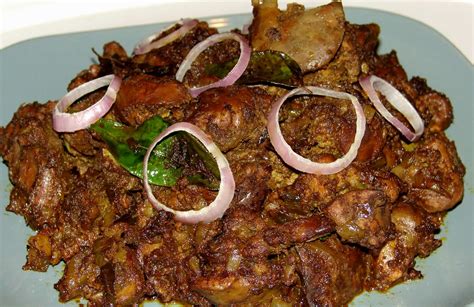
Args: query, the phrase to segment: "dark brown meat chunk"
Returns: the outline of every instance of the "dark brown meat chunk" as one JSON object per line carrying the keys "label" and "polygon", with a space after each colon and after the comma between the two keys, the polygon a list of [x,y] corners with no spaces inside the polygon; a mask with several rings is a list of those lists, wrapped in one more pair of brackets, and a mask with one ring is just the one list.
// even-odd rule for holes
{"label": "dark brown meat chunk", "polygon": [[[149,237],[150,243],[141,243],[140,249],[143,259],[143,267],[147,281],[148,289],[148,295],[157,295],[163,303],[169,302],[173,300],[178,300],[198,305],[207,306],[210,304],[201,296],[192,291],[191,287],[195,284],[195,280],[201,272],[201,268],[200,259],[194,254],[193,239],[194,227],[176,224],[171,222],[165,222],[171,218],[169,214],[168,216],[162,216],[152,222],[157,229],[154,238]],[[161,227],[158,223],[164,221],[168,227]]]}
{"label": "dark brown meat chunk", "polygon": [[[269,226],[259,215],[258,207],[239,202],[233,204],[224,217],[222,222],[224,226],[221,234],[209,240],[206,248],[202,249],[201,257],[207,265],[203,268],[202,275],[198,277],[193,288],[215,304],[249,304],[265,301],[266,297],[278,294],[276,290],[294,284],[296,280],[294,263],[285,256],[285,250],[296,243],[309,241],[325,235],[333,231],[333,224],[323,216],[316,216],[297,220],[281,225]],[[269,260],[272,255],[279,255],[272,260]]]}
{"label": "dark brown meat chunk", "polygon": [[23,268],[25,270],[31,270],[45,272],[49,266],[52,262],[53,250],[51,242],[47,232],[43,230],[37,234],[29,238],[28,243],[28,250],[27,261]]}
{"label": "dark brown meat chunk", "polygon": [[304,75],[304,84],[336,87],[340,87],[350,91],[352,83],[356,83],[361,72],[367,72],[369,65],[373,60],[378,44],[378,37],[380,30],[379,26],[375,24],[361,25],[357,25],[346,23],[344,37],[340,47],[336,54],[334,59],[328,63],[328,65],[312,73]]}
{"label": "dark brown meat chunk", "polygon": [[126,61],[128,57],[127,53],[123,47],[118,42],[112,41],[113,42],[106,43],[103,47],[103,57],[108,58],[113,58],[120,61]]}
{"label": "dark brown meat chunk", "polygon": [[133,304],[141,300],[142,293],[144,289],[144,277],[135,250],[131,249],[116,241],[111,237],[108,238],[104,237],[95,242],[92,249],[82,249],[72,258],[67,263],[64,277],[54,286],[61,292],[60,301],[67,301],[74,298],[84,296],[93,302],[100,305],[106,303],[120,305],[120,306]]}
{"label": "dark brown meat chunk", "polygon": [[7,210],[23,215],[27,223],[34,229],[40,229],[48,224],[53,225],[56,221],[58,210],[68,184],[69,175],[65,162],[66,158],[64,154],[62,142],[52,128],[50,115],[55,102],[50,102],[45,105],[34,104],[24,105],[16,112],[13,119],[3,132],[0,152],[4,160],[9,166],[9,175],[14,187]]}
{"label": "dark brown meat chunk", "polygon": [[123,80],[117,98],[114,109],[120,119],[126,123],[135,126],[139,125],[149,118],[155,115],[159,115],[165,119],[174,122],[183,120],[186,112],[192,99],[187,89],[180,83],[169,78],[160,78],[149,75],[135,75]]}
{"label": "dark brown meat chunk", "polygon": [[230,86],[228,87],[208,90],[199,96],[199,107],[193,115],[187,120],[198,126],[209,135],[218,146],[222,152],[226,152],[238,146],[240,143],[257,139],[264,131],[266,124],[266,113],[271,103],[271,97],[260,89],[240,86]]}
{"label": "dark brown meat chunk", "polygon": [[281,129],[286,141],[296,151],[307,158],[316,161],[328,161],[344,154],[341,147],[346,145],[344,135],[349,135],[348,139],[355,134],[355,116],[352,111],[349,101],[329,98],[315,97],[310,97],[296,101],[292,101],[283,106],[281,117]]}
{"label": "dark brown meat chunk", "polygon": [[341,306],[347,304],[354,296],[362,291],[366,272],[363,262],[363,253],[355,248],[343,245],[336,238],[331,238],[323,242],[319,241],[304,244],[296,248],[300,261],[299,269],[307,300],[310,306]]}
{"label": "dark brown meat chunk", "polygon": [[401,186],[395,175],[389,173],[371,169],[361,169],[351,166],[334,175],[324,175],[302,174],[295,180],[293,184],[282,188],[273,190],[266,199],[264,213],[276,221],[283,222],[291,220],[303,216],[308,216],[316,209],[323,209],[336,199],[339,196],[350,191],[367,190],[378,190],[382,192],[383,196],[391,202],[395,201],[399,197]]}
{"label": "dark brown meat chunk", "polygon": [[415,201],[420,206],[429,212],[438,212],[448,210],[457,204],[462,198],[464,189],[462,178],[465,172],[464,167],[458,157],[453,143],[448,140],[442,133],[428,136],[417,144],[414,150],[410,152],[406,152],[402,159],[402,162],[392,170],[399,178],[408,184],[409,188],[408,196]]}
{"label": "dark brown meat chunk", "polygon": [[[376,160],[380,155],[386,142],[387,136],[386,125],[380,115],[376,114],[374,109],[366,104],[364,108],[370,117],[366,117],[366,130],[357,154],[355,161],[360,162],[370,162]],[[339,143],[342,152],[347,152],[354,141],[355,129],[351,129],[350,133],[342,134]]]}
{"label": "dark brown meat chunk", "polygon": [[[217,33],[217,30],[208,26],[206,22],[199,22],[199,24],[180,39],[173,41],[173,42],[158,49],[154,49],[147,53],[140,55],[136,55],[132,57],[132,63],[137,64],[145,64],[151,66],[157,66],[166,67],[169,69],[168,73],[174,75],[182,62],[191,49],[195,45],[210,36]],[[165,31],[162,35],[166,35],[177,29],[177,27],[173,27],[169,31]]]}
{"label": "dark brown meat chunk", "polygon": [[418,94],[418,96],[414,102],[417,109],[425,122],[429,122],[427,129],[431,132],[441,132],[448,128],[453,120],[453,113],[452,106],[449,99],[443,94],[429,88],[425,80],[415,76],[410,82],[416,90]]}
{"label": "dark brown meat chunk", "polygon": [[420,278],[421,274],[414,269],[414,258],[418,255],[425,257],[441,245],[441,241],[435,239],[434,235],[440,226],[440,221],[439,216],[433,215],[429,215],[425,212],[407,203],[399,203],[393,209],[391,215],[391,220],[395,229],[395,238],[387,242],[382,248],[374,261],[371,276],[368,278],[366,287],[381,290],[385,290],[397,283],[401,282],[408,279]]}
{"label": "dark brown meat chunk", "polygon": [[268,187],[268,182],[271,178],[272,167],[268,161],[267,153],[262,146],[255,147],[251,145],[245,146],[241,146],[227,153],[227,158],[230,163],[236,185],[235,195],[233,201],[233,205],[253,211],[257,211],[261,210],[262,205],[266,197],[270,190]]}
{"label": "dark brown meat chunk", "polygon": [[[92,250],[96,264],[100,269],[100,273],[96,281],[102,285],[102,294],[95,299],[95,303],[99,305],[104,304],[123,306],[134,304],[140,302],[145,290],[145,283],[139,251],[135,245],[131,244],[130,233],[136,230],[134,226],[122,222],[118,222],[108,228],[108,233],[95,241],[92,246]],[[124,241],[119,239],[124,237]]]}
{"label": "dark brown meat chunk", "polygon": [[275,50],[284,52],[294,59],[300,66],[303,72],[313,71],[326,65],[335,55],[340,45],[344,35],[345,25],[344,27],[345,19],[341,3],[335,2],[315,8],[305,10],[304,6],[296,4],[289,4],[286,11],[279,11],[277,0],[266,0],[262,1],[254,1],[254,18],[252,24],[249,29],[251,44],[254,50]]}
{"label": "dark brown meat chunk", "polygon": [[373,190],[362,190],[348,192],[337,198],[325,209],[328,215],[336,224],[336,230],[343,240],[353,243],[359,244],[368,248],[378,248],[386,241],[390,228],[390,210],[386,205],[386,198],[382,192]]}
{"label": "dark brown meat chunk", "polygon": [[103,147],[102,143],[95,140],[92,135],[88,130],[80,130],[75,133],[71,134],[65,134],[64,137],[65,145],[69,153],[75,156],[94,156],[99,148]]}
{"label": "dark brown meat chunk", "polygon": [[171,188],[154,186],[153,189],[154,193],[159,201],[176,210],[198,210],[207,206],[215,199],[217,192],[210,190],[204,186],[198,185],[190,185],[186,179],[183,179]]}
{"label": "dark brown meat chunk", "polygon": [[315,214],[306,218],[296,219],[268,229],[264,233],[264,240],[269,244],[273,246],[289,246],[296,243],[302,243],[314,240],[327,235],[334,231],[335,227],[334,223],[327,217],[321,214]]}
{"label": "dark brown meat chunk", "polygon": [[65,302],[77,298],[84,297],[93,300],[96,293],[102,290],[102,286],[98,279],[100,275],[100,267],[95,262],[94,256],[90,250],[84,249],[83,251],[78,253],[67,262],[63,277],[59,281],[54,287],[60,292],[60,301]]}

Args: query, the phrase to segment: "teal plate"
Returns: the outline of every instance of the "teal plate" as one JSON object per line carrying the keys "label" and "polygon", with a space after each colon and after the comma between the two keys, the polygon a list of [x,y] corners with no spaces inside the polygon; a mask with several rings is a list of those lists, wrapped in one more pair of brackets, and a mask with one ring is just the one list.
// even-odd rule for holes
{"label": "teal plate", "polygon": [[[418,75],[427,78],[430,86],[448,95],[453,103],[455,120],[447,132],[450,138],[455,140],[458,151],[467,169],[464,200],[456,209],[449,213],[442,231],[438,236],[443,239],[443,246],[426,259],[417,260],[417,268],[423,272],[425,278],[396,286],[386,293],[365,293],[355,299],[350,306],[463,306],[474,302],[473,235],[473,208],[474,184],[473,171],[473,66],[449,41],[434,30],[414,20],[388,13],[366,9],[346,8],[347,19],[354,23],[378,23],[382,29],[380,52],[385,53],[395,48],[402,64],[410,76]],[[165,25],[165,24],[131,27],[46,37],[22,42],[0,51],[0,125],[5,126],[11,119],[15,111],[21,103],[34,101],[45,102],[50,99],[57,99],[65,94],[67,84],[78,72],[91,64],[94,57],[91,48],[101,51],[104,43],[113,40],[120,42],[130,52],[137,41]],[[0,165],[0,197],[2,208],[0,216],[0,277],[0,306],[62,306],[58,301],[58,293],[52,286],[60,279],[63,264],[51,269],[46,273],[26,272],[20,270],[25,261],[27,238],[33,233],[26,226],[22,217],[3,211],[7,204],[11,187],[6,166]],[[245,24],[250,19],[250,15],[231,15],[219,20],[227,21],[227,26],[219,30],[223,31]],[[76,306],[77,301],[66,304]]]}

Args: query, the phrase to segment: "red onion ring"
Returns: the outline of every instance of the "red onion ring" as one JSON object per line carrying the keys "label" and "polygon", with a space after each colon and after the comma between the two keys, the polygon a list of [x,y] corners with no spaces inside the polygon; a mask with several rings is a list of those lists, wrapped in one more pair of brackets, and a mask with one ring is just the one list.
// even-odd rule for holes
{"label": "red onion ring", "polygon": [[166,28],[159,32],[157,32],[142,40],[136,45],[133,51],[132,55],[138,55],[146,53],[153,49],[157,49],[162,47],[184,36],[198,24],[198,21],[194,19],[182,19],[179,23],[181,27],[167,35],[155,41],[162,33],[170,29],[176,25],[174,24]]}
{"label": "red onion ring", "polygon": [[[297,88],[289,92],[274,103],[268,117],[268,122],[267,127],[271,142],[276,151],[285,163],[298,170],[306,173],[319,174],[333,174],[339,172],[350,164],[356,157],[363,137],[365,133],[366,119],[362,108],[357,98],[349,93],[335,91],[313,86],[306,86],[308,87]],[[289,98],[296,95],[317,95],[350,100],[355,110],[356,118],[356,131],[354,140],[347,153],[339,159],[329,163],[320,163],[314,162],[301,156],[295,152],[284,139],[279,124],[279,111],[283,103]]]}
{"label": "red onion ring", "polygon": [[[424,129],[424,123],[420,116],[414,107],[398,90],[385,80],[372,74],[371,76],[360,78],[359,83],[368,96],[379,113],[397,129],[410,141],[413,142],[419,139],[423,133]],[[381,94],[385,96],[388,102],[402,114],[403,114],[413,128],[414,132],[410,131],[401,121],[390,113],[381,102],[376,91],[380,92]]]}
{"label": "red onion ring", "polygon": [[[107,113],[115,102],[117,94],[121,84],[121,78],[114,75],[109,75],[87,82],[75,88],[66,94],[56,105],[53,111],[52,117],[53,119],[53,129],[58,132],[75,132],[75,131],[87,128]],[[104,96],[98,101],[87,109],[74,113],[67,113],[65,112],[68,107],[81,97],[107,85],[109,85]]]}
{"label": "red onion ring", "polygon": [[219,42],[230,39],[237,40],[240,44],[240,48],[241,52],[237,63],[236,64],[226,77],[214,83],[204,86],[190,89],[190,92],[193,97],[197,97],[201,93],[212,88],[229,86],[236,82],[244,72],[247,67],[250,60],[251,49],[246,39],[242,36],[238,34],[229,32],[229,33],[216,34],[209,37],[205,40],[199,43],[192,48],[185,59],[181,64],[176,74],[176,79],[181,82],[183,81],[185,75],[197,57],[207,48]]}
{"label": "red onion ring", "polygon": [[[228,208],[233,198],[235,189],[235,182],[228,161],[213,141],[201,130],[195,125],[185,122],[180,122],[172,125],[162,132],[152,143],[148,149],[143,161],[143,180],[145,189],[149,200],[157,210],[161,209],[173,213],[176,220],[185,223],[196,223],[201,222],[208,223],[222,217],[224,213]],[[203,144],[216,160],[220,173],[220,185],[218,194],[212,203],[205,207],[199,210],[178,211],[168,207],[157,200],[153,194],[150,184],[148,182],[148,161],[151,153],[154,148],[159,142],[172,133],[178,131],[184,131],[193,135]]]}
{"label": "red onion ring", "polygon": [[243,25],[242,28],[241,33],[244,35],[248,35],[249,33],[250,28],[252,21],[249,21],[249,22]]}

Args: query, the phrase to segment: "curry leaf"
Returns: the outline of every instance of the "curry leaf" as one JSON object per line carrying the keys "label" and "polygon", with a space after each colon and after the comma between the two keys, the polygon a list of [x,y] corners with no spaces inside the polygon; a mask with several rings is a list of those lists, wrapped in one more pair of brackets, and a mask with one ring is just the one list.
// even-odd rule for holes
{"label": "curry leaf", "polygon": [[[103,140],[107,143],[110,151],[118,163],[132,174],[143,179],[143,159],[147,149],[155,137],[165,129],[168,125],[161,117],[157,116],[148,120],[136,129],[132,128],[111,120],[101,119],[90,127],[91,129],[100,135]],[[182,169],[171,165],[168,158],[173,148],[175,137],[169,137],[158,144],[153,150],[149,160],[148,174],[150,183],[162,186],[174,186],[182,173]]]}
{"label": "curry leaf", "polygon": [[[244,73],[236,83],[245,84],[268,83],[274,83],[292,86],[299,86],[303,84],[301,69],[297,63],[289,56],[282,52],[270,50],[260,51],[252,52],[249,64]],[[205,68],[205,73],[209,75],[221,78],[225,77],[236,64],[238,59],[234,59],[225,63],[217,63],[209,65]]]}
{"label": "curry leaf", "polygon": [[187,142],[190,147],[190,149],[196,153],[202,161],[207,169],[210,171],[215,178],[220,179],[220,173],[219,169],[215,160],[202,143],[197,139],[191,135],[187,133],[183,133],[179,135]]}
{"label": "curry leaf", "polygon": [[[166,138],[155,147],[149,160],[148,169],[148,175],[150,183],[162,186],[173,186],[183,174],[183,168],[186,167],[185,175],[191,184],[204,185],[211,189],[218,189],[220,174],[216,161],[199,140],[184,132],[179,132]],[[118,122],[102,119],[90,126],[107,144],[110,152],[118,163],[133,175],[143,179],[143,160],[148,148],[153,141],[168,125],[159,115],[146,120],[139,128],[129,127]],[[181,158],[173,159],[176,155]]]}

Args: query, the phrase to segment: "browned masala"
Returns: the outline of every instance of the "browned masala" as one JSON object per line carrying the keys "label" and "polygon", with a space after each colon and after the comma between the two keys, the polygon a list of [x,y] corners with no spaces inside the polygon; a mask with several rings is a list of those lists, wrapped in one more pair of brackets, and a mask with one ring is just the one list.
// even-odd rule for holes
{"label": "browned masala", "polygon": [[[154,115],[162,115],[168,122],[189,121],[196,124],[212,137],[229,160],[236,182],[235,198],[224,217],[209,224],[187,225],[174,221],[171,214],[155,210],[146,199],[142,183],[104,155],[105,144],[88,130],[59,135],[51,128],[51,112],[56,102],[26,104],[20,107],[9,124],[0,130],[0,153],[8,167],[13,188],[7,209],[22,216],[37,233],[28,240],[28,256],[24,269],[42,271],[62,261],[66,263],[64,274],[55,286],[62,302],[81,297],[86,298],[91,306],[129,305],[153,299],[199,305],[249,305],[279,303],[294,306],[343,306],[364,290],[385,290],[398,283],[422,276],[414,267],[415,256],[426,257],[442,243],[433,236],[438,232],[446,211],[456,205],[462,197],[464,168],[457,155],[454,144],[443,133],[453,119],[449,98],[429,87],[423,78],[408,79],[394,52],[384,55],[376,54],[379,29],[376,24],[360,25],[341,23],[342,39],[318,69],[305,74],[305,83],[346,91],[358,97],[367,115],[367,131],[357,158],[349,167],[334,175],[324,176],[298,173],[283,163],[273,150],[266,131],[266,117],[271,105],[284,90],[269,87],[236,85],[210,90],[192,100],[185,85],[173,80],[176,68],[193,45],[216,32],[203,22],[181,40],[141,56],[129,57],[117,42],[105,44],[102,62],[78,74],[71,82],[69,89],[100,76],[112,73],[122,76],[124,81],[111,115],[124,123],[135,126]],[[314,97],[289,100],[281,110],[281,130],[292,147],[313,160],[330,161],[342,155],[351,144],[355,129],[355,117],[348,103],[332,99]],[[407,145],[400,134],[373,109],[357,82],[360,74],[375,74],[389,81],[413,102],[425,122],[426,130],[419,142]],[[216,192],[181,182],[176,188],[155,188],[157,197],[175,208],[191,208],[195,202],[211,202]],[[229,42],[207,52],[191,72],[187,82],[204,83],[211,80],[200,68],[206,62],[221,62],[239,55],[235,43]],[[273,34],[294,26],[302,8],[293,7],[290,14],[275,19]],[[102,93],[98,92],[77,103],[76,108],[93,103]],[[258,9],[252,35],[258,37]],[[156,72],[164,66],[169,72],[158,77]]]}

